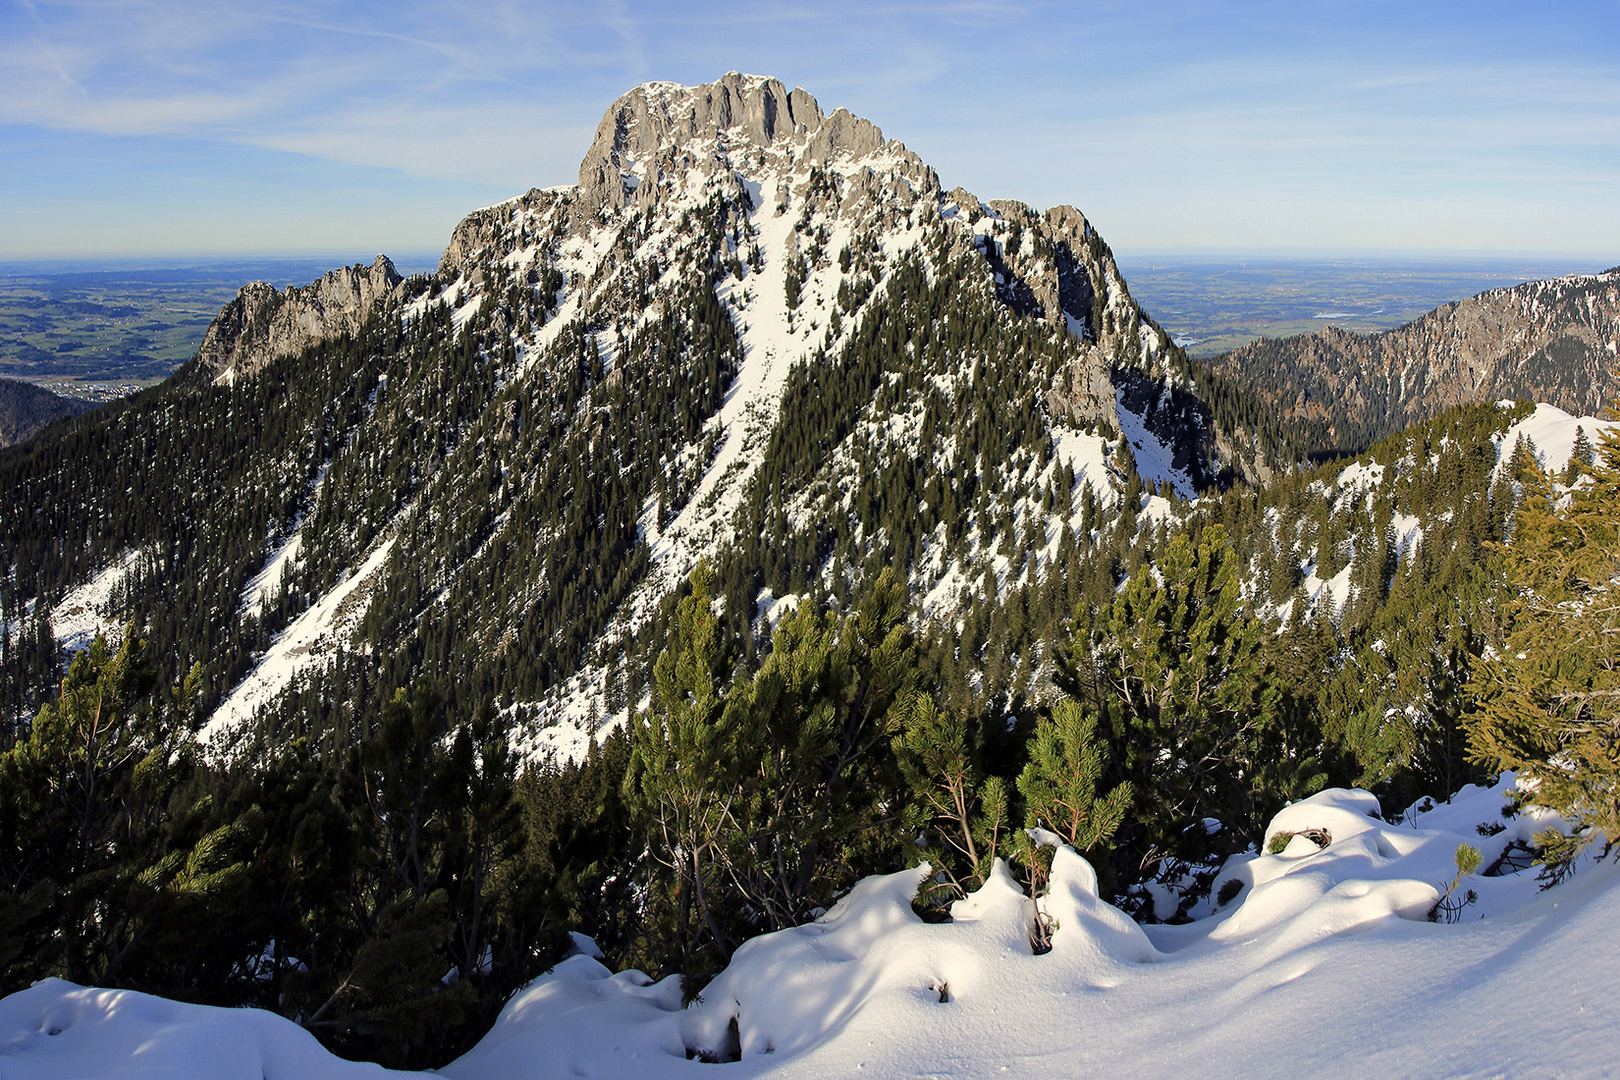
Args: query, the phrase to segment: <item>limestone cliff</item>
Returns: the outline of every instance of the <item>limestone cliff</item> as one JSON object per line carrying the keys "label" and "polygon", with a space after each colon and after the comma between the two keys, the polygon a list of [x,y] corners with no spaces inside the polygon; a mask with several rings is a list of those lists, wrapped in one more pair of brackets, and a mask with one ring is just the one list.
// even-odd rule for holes
{"label": "limestone cliff", "polygon": [[366,317],[401,284],[402,279],[390,259],[380,253],[370,267],[358,264],[333,270],[309,286],[290,286],[283,292],[264,282],[248,283],[221,311],[209,329],[198,354],[199,367],[221,381],[250,376],[275,357],[297,352],[313,343],[358,329]]}

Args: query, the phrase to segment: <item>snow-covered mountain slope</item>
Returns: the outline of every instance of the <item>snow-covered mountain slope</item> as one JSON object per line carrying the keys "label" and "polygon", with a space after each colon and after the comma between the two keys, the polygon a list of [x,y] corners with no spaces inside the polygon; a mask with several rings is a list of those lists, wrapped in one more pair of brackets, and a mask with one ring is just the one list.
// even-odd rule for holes
{"label": "snow-covered mountain slope", "polygon": [[[1424,800],[1391,826],[1365,791],[1329,790],[1286,808],[1267,832],[1286,840],[1276,854],[1236,856],[1220,872],[1238,890],[1192,924],[1141,928],[1097,896],[1095,874],[1071,849],[1057,851],[1049,893],[1033,903],[1004,872],[954,906],[950,923],[924,924],[909,904],[926,867],[865,880],[816,923],[751,940],[691,1006],[682,1009],[678,977],[651,984],[638,971],[611,972],[584,950],[515,995],[481,1043],[437,1076],[646,1078],[725,1073],[750,1077],[934,1076],[1295,1077],[1599,1077],[1610,1073],[1609,1036],[1620,1021],[1620,972],[1607,928],[1620,914],[1620,880],[1612,863],[1586,863],[1573,877],[1543,893],[1512,852],[1550,819],[1532,814],[1502,817],[1512,777],[1495,785],[1465,788],[1445,805]],[[131,1075],[317,1080],[396,1074],[332,1057],[294,1023],[256,1010],[208,1008],[49,980],[0,1001],[0,1046],[8,1076]],[[1050,953],[1032,954],[1029,930],[1037,911],[1056,923]],[[1463,843],[1482,854],[1478,873],[1459,876],[1454,855]]]}
{"label": "snow-covered mountain slope", "polygon": [[[1108,542],[1169,520],[1177,503],[1224,480],[1274,477],[1260,429],[1226,386],[1193,366],[1133,300],[1109,249],[1082,213],[948,191],[924,161],[869,123],[771,79],[734,73],[703,87],[655,83],[633,89],[608,108],[574,185],[531,192],[471,214],[456,227],[435,274],[401,281],[384,259],[274,297],[251,289],[222,313],[209,347],[177,380],[7,472],[21,496],[0,522],[16,563],[3,585],[13,613],[44,596],[47,609],[132,549],[149,552],[123,612],[152,621],[160,649],[205,664],[211,736],[229,742],[258,711],[300,731],[313,701],[338,712],[426,676],[440,682],[464,716],[490,704],[521,720],[525,748],[574,756],[639,699],[667,600],[700,560],[716,567],[726,617],[755,651],[770,632],[761,603],[842,602],[888,565],[906,576],[915,626],[962,627],[968,610],[1006,601]],[[1299,574],[1260,575],[1276,610],[1291,603],[1296,576],[1343,608],[1356,584],[1343,575],[1353,551],[1314,552],[1315,530],[1287,537]],[[174,463],[164,471],[141,467],[142,454]]]}
{"label": "snow-covered mountain slope", "polygon": [[54,606],[50,614],[51,624],[59,642],[69,651],[76,652],[87,648],[97,635],[116,637],[122,628],[118,613],[126,607],[119,601],[122,587],[138,557],[138,552],[130,551],[117,559],[88,582],[72,591]]}
{"label": "snow-covered mountain slope", "polygon": [[[496,693],[528,723],[531,748],[573,746],[628,702],[612,670],[697,563],[753,559],[735,573],[753,582],[727,599],[736,618],[749,619],[759,595],[796,596],[857,583],[871,560],[894,561],[909,575],[919,618],[948,618],[991,569],[1000,593],[1036,575],[1079,527],[1100,528],[1134,477],[1115,444],[1126,434],[1142,477],[1190,497],[1220,469],[1211,417],[1192,392],[1185,359],[1132,300],[1110,252],[1083,216],[1067,206],[1045,212],[943,188],[928,165],[869,123],[770,79],[734,73],[708,86],[642,85],[610,106],[573,187],[536,191],[472,214],[456,228],[433,280],[394,284],[377,309],[393,304],[408,339],[442,317],[445,347],[473,351],[491,371],[499,392],[456,421],[429,476],[413,466],[408,510],[396,495],[398,548],[376,571],[368,635],[384,648],[403,646],[449,616],[484,657],[532,647],[538,631],[551,649],[534,671],[497,679]],[[360,568],[353,549],[377,550],[377,526],[357,530],[340,503],[369,502],[368,493],[324,485],[297,541],[301,579],[326,582],[294,625],[284,625],[209,729],[222,736],[299,673],[324,670],[354,639],[299,629],[344,599]],[[385,374],[386,397],[365,422],[372,456],[400,453],[394,431],[432,402],[402,406]],[[311,528],[351,532],[336,565],[306,538]],[[777,545],[808,552],[791,566],[759,558],[756,548]],[[585,503],[612,539],[584,538]]]}
{"label": "snow-covered mountain slope", "polygon": [[252,718],[255,710],[273,700],[300,676],[312,670],[323,670],[330,662],[330,657],[351,642],[367,602],[367,594],[392,551],[393,539],[379,543],[358,568],[301,614],[277,636],[247,677],[235,686],[225,700],[214,711],[198,737],[207,743],[223,737]]}
{"label": "snow-covered mountain slope", "polygon": [[1539,467],[1556,474],[1564,473],[1584,434],[1588,452],[1597,448],[1620,426],[1620,422],[1588,416],[1573,416],[1557,406],[1541,403],[1529,414],[1509,428],[1497,441],[1499,456],[1497,471],[1500,477],[1522,439]]}
{"label": "snow-covered mountain slope", "polygon": [[1271,549],[1250,554],[1250,595],[1256,611],[1277,613],[1285,623],[1301,605],[1340,615],[1369,588],[1389,589],[1390,579],[1421,553],[1426,537],[1447,536],[1459,526],[1459,504],[1499,516],[1512,511],[1512,484],[1506,470],[1522,439],[1534,462],[1561,482],[1584,433],[1586,464],[1618,423],[1589,416],[1573,416],[1553,405],[1503,401],[1460,412],[1385,440],[1358,461],[1297,480],[1298,491],[1277,490],[1259,497],[1266,507]]}

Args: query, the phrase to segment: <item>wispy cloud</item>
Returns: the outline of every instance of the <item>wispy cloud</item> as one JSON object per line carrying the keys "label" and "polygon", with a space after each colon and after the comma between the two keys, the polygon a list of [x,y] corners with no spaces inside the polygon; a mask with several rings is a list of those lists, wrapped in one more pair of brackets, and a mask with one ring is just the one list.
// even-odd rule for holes
{"label": "wispy cloud", "polygon": [[[848,106],[923,154],[949,183],[1041,204],[1078,203],[1120,244],[1218,243],[1266,229],[1341,238],[1357,230],[1387,242],[1433,234],[1491,244],[1491,217],[1513,204],[1556,233],[1620,246],[1620,221],[1592,193],[1620,186],[1620,7],[1607,0],[1567,5],[1554,20],[1532,11],[1461,3],[1336,5],[1204,0],[1148,10],[1122,0],[790,3],[764,0],[744,6],[619,0],[599,5],[499,0],[468,6],[434,0],[334,5],[306,0],[62,0],[0,0],[0,123],[130,147],[130,140],[184,140],[194,147],[259,148],[326,163],[380,169],[425,182],[477,182],[512,190],[570,180],[603,107],[641,79],[709,80],[732,68],[775,75],[815,92],[825,107]],[[199,183],[209,158],[198,152],[175,183]]]}

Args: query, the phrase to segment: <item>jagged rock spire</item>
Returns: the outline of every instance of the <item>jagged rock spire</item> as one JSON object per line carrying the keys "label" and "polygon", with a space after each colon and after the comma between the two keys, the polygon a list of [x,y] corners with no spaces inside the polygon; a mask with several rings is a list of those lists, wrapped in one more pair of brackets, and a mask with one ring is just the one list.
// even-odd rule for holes
{"label": "jagged rock spire", "polygon": [[649,82],[633,88],[610,105],[579,168],[579,201],[587,213],[630,204],[640,189],[648,201],[656,189],[657,172],[676,150],[712,141],[718,149],[723,142],[739,142],[759,148],[771,147],[777,140],[814,131],[825,120],[817,101],[803,89],[788,91],[778,79],[730,72],[715,82],[691,87],[665,82]]}
{"label": "jagged rock spire", "polygon": [[282,293],[266,282],[253,282],[243,286],[212,323],[198,354],[198,364],[215,377],[228,380],[252,374],[274,357],[296,352],[310,344],[338,334],[356,331],[378,301],[388,296],[403,279],[388,256],[379,254],[370,266],[360,263],[332,270],[309,286],[290,286]]}

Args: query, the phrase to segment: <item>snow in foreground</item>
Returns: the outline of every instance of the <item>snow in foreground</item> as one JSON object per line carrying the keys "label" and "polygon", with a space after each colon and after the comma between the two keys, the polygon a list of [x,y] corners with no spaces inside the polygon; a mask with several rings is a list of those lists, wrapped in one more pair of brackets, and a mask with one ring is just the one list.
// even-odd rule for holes
{"label": "snow in foreground", "polygon": [[[1291,806],[1274,821],[1269,835],[1322,829],[1328,847],[1296,835],[1278,855],[1236,857],[1216,880],[1244,883],[1229,905],[1190,925],[1141,928],[1098,897],[1090,865],[1066,848],[1058,852],[1045,910],[1058,924],[1050,954],[1033,956],[1027,940],[1032,905],[1005,874],[956,906],[950,924],[923,924],[908,903],[925,868],[866,880],[817,923],[749,941],[693,1008],[681,1010],[676,980],[651,984],[636,971],[614,974],[582,952],[517,994],[479,1046],[441,1072],[451,1077],[1070,1076],[1149,1077],[1571,1077],[1613,1075],[1612,1037],[1620,1027],[1620,953],[1611,929],[1620,918],[1620,881],[1611,863],[1587,864],[1568,882],[1540,893],[1533,871],[1464,879],[1479,896],[1455,926],[1425,920],[1462,841],[1481,849],[1485,867],[1548,821],[1530,814],[1502,819],[1510,777],[1389,827],[1365,792],[1333,790]],[[133,1076],[260,1079],[382,1076],[382,1069],[333,1059],[301,1028],[264,1012],[207,1008],[49,980],[0,1001],[0,1074],[8,1077]],[[740,1048],[741,1062],[711,1066],[686,1055]],[[1478,826],[1506,827],[1487,837]]]}

